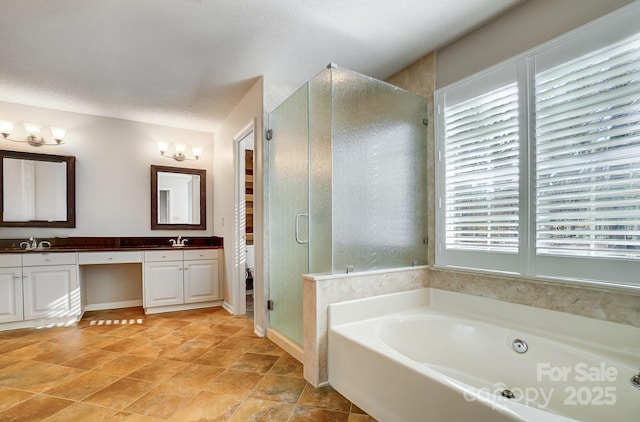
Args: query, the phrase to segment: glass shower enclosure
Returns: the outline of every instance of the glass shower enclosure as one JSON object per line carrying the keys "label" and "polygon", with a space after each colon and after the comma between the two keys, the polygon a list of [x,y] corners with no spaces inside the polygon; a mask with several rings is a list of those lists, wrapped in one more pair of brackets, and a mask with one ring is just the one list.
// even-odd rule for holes
{"label": "glass shower enclosure", "polygon": [[349,70],[330,65],[287,99],[268,116],[268,245],[269,299],[274,306],[269,315],[269,326],[299,345],[303,344],[302,309],[302,274],[336,274],[427,264],[427,126],[427,99],[388,84]]}

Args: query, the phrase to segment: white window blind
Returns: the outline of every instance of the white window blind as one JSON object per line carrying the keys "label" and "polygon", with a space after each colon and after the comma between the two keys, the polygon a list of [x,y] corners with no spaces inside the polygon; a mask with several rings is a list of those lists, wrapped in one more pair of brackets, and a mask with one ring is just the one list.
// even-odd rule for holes
{"label": "white window blind", "polygon": [[436,264],[447,266],[577,281],[583,283],[640,289],[637,266],[640,262],[640,33],[636,24],[640,18],[640,2],[635,2],[613,14],[466,79],[436,91],[436,231],[437,235]]}
{"label": "white window blind", "polygon": [[535,75],[536,133],[536,254],[602,257],[640,257],[640,39],[636,38],[597,51]]}
{"label": "white window blind", "polygon": [[519,120],[517,83],[512,83],[462,102],[445,107],[444,113],[445,197],[445,240],[447,249],[508,252],[517,254],[519,245],[518,235],[519,231]]}

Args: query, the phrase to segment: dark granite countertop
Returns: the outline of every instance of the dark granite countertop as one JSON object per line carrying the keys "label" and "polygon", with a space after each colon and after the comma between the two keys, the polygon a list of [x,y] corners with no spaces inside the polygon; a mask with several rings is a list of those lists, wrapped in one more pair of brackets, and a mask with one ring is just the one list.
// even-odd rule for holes
{"label": "dark granite countertop", "polygon": [[187,239],[187,245],[180,247],[171,246],[169,240],[177,237],[70,237],[36,238],[37,242],[46,241],[51,243],[51,247],[27,250],[19,247],[20,243],[28,239],[0,239],[0,253],[26,253],[71,252],[95,252],[118,251],[155,250],[177,250],[216,249],[223,248],[223,238],[212,236],[208,237],[198,236],[191,237],[183,235],[183,239]]}

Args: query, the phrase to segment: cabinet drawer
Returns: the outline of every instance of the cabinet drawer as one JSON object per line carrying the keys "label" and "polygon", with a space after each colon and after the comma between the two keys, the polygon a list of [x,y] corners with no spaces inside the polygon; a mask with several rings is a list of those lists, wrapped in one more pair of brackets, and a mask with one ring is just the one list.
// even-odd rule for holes
{"label": "cabinet drawer", "polygon": [[26,266],[55,265],[65,265],[76,264],[76,253],[74,252],[72,253],[25,253],[23,256],[23,265]]}
{"label": "cabinet drawer", "polygon": [[127,251],[125,252],[81,252],[78,256],[79,265],[102,264],[132,263],[143,263],[143,253],[139,251]]}
{"label": "cabinet drawer", "polygon": [[218,259],[218,249],[201,249],[199,250],[184,250],[184,260],[192,260],[213,259]]}
{"label": "cabinet drawer", "polygon": [[145,262],[154,262],[183,260],[183,250],[161,250],[159,251],[144,251],[144,258]]}
{"label": "cabinet drawer", "polygon": [[17,253],[15,254],[0,254],[0,267],[18,267],[22,266],[22,258],[21,254]]}

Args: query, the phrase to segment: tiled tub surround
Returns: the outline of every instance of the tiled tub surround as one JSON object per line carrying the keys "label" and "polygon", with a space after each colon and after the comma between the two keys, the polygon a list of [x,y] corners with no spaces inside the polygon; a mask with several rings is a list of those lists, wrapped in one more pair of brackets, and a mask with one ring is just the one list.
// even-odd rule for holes
{"label": "tiled tub surround", "polygon": [[304,376],[306,380],[316,387],[324,384],[328,381],[327,362],[328,306],[333,303],[422,288],[429,277],[428,267],[417,267],[338,275],[325,275],[319,276],[305,275],[303,283],[304,354]]}
{"label": "tiled tub surround", "polygon": [[640,328],[640,292],[610,290],[568,283],[534,280],[522,277],[513,277],[428,267],[415,267],[374,272],[337,275],[308,275],[304,277],[303,295],[304,305],[304,376],[314,386],[324,385],[328,380],[327,371],[327,350],[328,304],[426,287],[470,294],[507,302],[533,306],[632,326]]}
{"label": "tiled tub surround", "polygon": [[440,268],[432,268],[429,272],[429,286],[435,288],[474,295],[519,304],[526,305],[578,315],[596,319],[640,327],[640,288],[634,291],[629,289],[625,290],[600,288],[595,286],[581,285],[576,282],[568,282],[537,279],[531,279],[526,277],[486,274],[470,271]]}
{"label": "tiled tub surround", "polygon": [[[640,391],[629,382],[640,366],[640,328],[533,307],[430,288],[416,290],[330,305],[329,350],[329,380],[332,386],[380,421],[415,421],[433,418],[439,420],[471,420],[485,422],[525,420],[536,421],[574,421],[633,420],[640,409]],[[508,399],[501,395],[508,388],[514,395]]]}
{"label": "tiled tub surround", "polygon": [[25,422],[56,421],[177,421],[181,422],[211,420],[235,422],[258,421],[281,422],[308,421],[365,422],[373,420],[331,388],[315,389],[302,379],[302,365],[267,339],[257,337],[253,332],[253,322],[242,316],[233,316],[221,308],[214,308],[149,315],[145,315],[141,307],[87,313],[81,321],[73,326],[0,332],[0,420]]}

